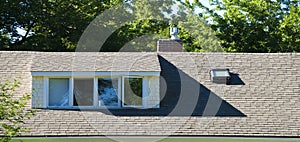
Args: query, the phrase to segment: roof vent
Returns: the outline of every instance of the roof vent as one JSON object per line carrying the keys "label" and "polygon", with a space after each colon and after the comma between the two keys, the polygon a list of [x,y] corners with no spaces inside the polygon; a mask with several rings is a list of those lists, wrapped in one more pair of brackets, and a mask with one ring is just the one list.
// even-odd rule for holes
{"label": "roof vent", "polygon": [[210,72],[211,79],[213,83],[222,84],[229,84],[231,78],[230,76],[229,69],[212,69]]}
{"label": "roof vent", "polygon": [[175,26],[174,26],[170,28],[170,33],[172,41],[173,40],[181,40],[177,37],[178,33],[178,28]]}

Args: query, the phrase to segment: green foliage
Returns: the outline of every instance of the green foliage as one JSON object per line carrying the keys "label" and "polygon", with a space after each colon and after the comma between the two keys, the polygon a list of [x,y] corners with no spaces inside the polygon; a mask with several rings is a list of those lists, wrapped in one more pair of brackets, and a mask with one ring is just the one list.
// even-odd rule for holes
{"label": "green foliage", "polygon": [[[94,0],[90,1],[82,0],[26,0],[27,1],[19,0],[1,0],[0,5],[1,8],[0,13],[1,22],[0,23],[0,50],[24,50],[47,51],[74,51],[74,50],[81,35],[84,30],[95,17],[105,10],[121,2],[121,0]],[[27,33],[23,34],[18,32],[18,28],[23,30]]]}
{"label": "green foliage", "polygon": [[34,112],[35,111],[26,109],[27,102],[30,100],[31,96],[28,94],[26,94],[18,98],[15,96],[14,92],[17,87],[19,87],[19,83],[16,79],[12,82],[8,81],[6,81],[2,84],[0,84],[0,133],[5,135],[3,136],[5,137],[0,138],[1,141],[5,142],[9,141],[12,137],[20,135],[21,132],[24,132],[28,130],[28,129],[21,127],[20,124],[24,123],[24,119],[28,118],[34,114]]}
{"label": "green foliage", "polygon": [[105,52],[116,52],[118,51],[127,52],[150,51],[156,51],[156,42],[159,38],[164,36],[168,33],[169,29],[169,23],[165,21],[154,20],[150,19],[145,19],[143,20],[135,20],[130,23],[131,24],[126,24],[117,30],[111,35],[109,37],[104,44],[100,51]]}
{"label": "green foliage", "polygon": [[[114,19],[122,18],[124,19],[128,18],[127,22],[120,26],[120,21],[106,21],[106,19],[98,19],[98,24],[108,29],[117,27],[109,37],[95,35],[103,32],[101,31],[94,31],[96,40],[87,40],[84,45],[84,49],[94,48],[101,45],[101,51],[156,51],[156,39],[169,37],[169,30],[170,24],[177,24],[180,30],[178,35],[183,41],[183,46],[186,51],[197,52],[217,51],[238,52],[296,52],[300,51],[299,37],[300,33],[300,15],[299,0],[210,0],[211,8],[203,6],[199,0],[189,1],[191,0],[156,0],[152,1],[138,0],[72,0],[68,1],[62,0],[29,0],[25,1],[19,0],[1,0],[0,7],[0,16],[1,20],[0,27],[0,50],[24,50],[47,51],[75,51],[79,40],[86,28],[97,16],[114,7],[120,4],[124,5],[122,13],[111,11],[109,18]],[[98,39],[104,37],[104,41],[100,44]],[[18,29],[22,29],[25,31],[22,35]],[[200,12],[196,16],[194,12]]]}
{"label": "green foliage", "polygon": [[211,0],[210,2],[213,7],[212,10],[198,3],[193,6],[202,8],[205,12],[199,15],[210,21],[212,29],[216,31],[217,37],[221,40],[221,44],[225,51],[232,52],[294,52],[300,51],[299,40],[299,20],[300,16],[298,7],[300,2],[299,0]]}
{"label": "green foliage", "polygon": [[[119,4],[124,4],[122,13],[113,13],[116,11],[110,11],[110,16],[105,18],[113,19],[132,17],[131,21],[119,27],[106,39],[100,51],[107,51],[111,52],[122,51],[156,51],[156,39],[165,38],[169,38],[169,31],[170,23],[177,24],[181,23],[179,27],[183,30],[179,32],[180,36],[184,41],[184,47],[188,51],[202,51],[205,46],[201,44],[205,39],[194,34],[189,34],[195,30],[186,29],[186,25],[190,23],[195,24],[195,22],[188,20],[195,20],[195,14],[193,18],[188,18],[188,9],[193,7],[184,4],[184,2],[179,1],[165,0],[146,1],[144,0],[93,0],[89,1],[81,0],[73,0],[69,1],[61,0],[29,0],[25,1],[19,0],[11,0],[9,1],[3,0],[0,6],[4,8],[0,10],[0,16],[3,22],[0,25],[0,50],[23,50],[46,51],[75,51],[79,40],[88,25],[99,15],[109,9]],[[88,39],[83,46],[84,51],[95,51],[89,48],[98,47],[100,35],[92,36],[96,40]],[[103,27],[110,28],[119,25],[118,21],[107,21],[104,19],[98,19],[97,26],[101,25]],[[95,34],[99,34],[103,31],[91,31]],[[21,34],[18,29],[22,29],[26,32]],[[203,26],[203,22],[199,22],[198,24]],[[177,9],[175,5],[179,6]]]}
{"label": "green foliage", "polygon": [[179,22],[180,33],[179,34],[180,39],[184,41],[184,42],[183,46],[186,51],[193,52],[222,52],[222,48],[220,44],[219,40],[215,35],[215,33],[209,26],[205,21],[205,20],[200,18],[193,14],[191,14],[187,16],[189,18],[185,21]]}
{"label": "green foliage", "polygon": [[291,6],[290,9],[290,13],[285,15],[284,16],[284,20],[281,20],[280,22],[280,26],[279,28],[282,35],[282,38],[281,47],[285,47],[287,52],[288,51],[291,52],[291,51],[295,51],[299,52],[300,50],[300,7]]}
{"label": "green foliage", "polygon": [[171,5],[174,4],[171,0],[149,1],[141,0],[131,0],[127,2],[128,5],[126,7],[127,13],[122,15],[118,14],[115,17],[128,15],[133,19],[131,21],[126,23],[121,27],[114,32],[106,41],[100,51],[124,51],[138,52],[141,51],[156,51],[156,43],[157,39],[167,36],[169,31],[169,23],[170,19],[166,17],[163,13],[169,13],[171,10]]}

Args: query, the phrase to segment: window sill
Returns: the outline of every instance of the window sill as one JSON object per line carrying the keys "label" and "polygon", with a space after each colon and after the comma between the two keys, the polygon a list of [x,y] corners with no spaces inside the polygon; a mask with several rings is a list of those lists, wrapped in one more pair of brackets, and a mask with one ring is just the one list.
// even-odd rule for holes
{"label": "window sill", "polygon": [[54,107],[40,108],[37,109],[41,109],[56,110],[102,110],[109,109],[107,110],[113,109],[111,110],[116,109],[125,109],[123,110],[128,109],[153,109],[151,108],[146,108],[141,106],[139,107],[128,107],[130,106],[122,107],[101,107],[85,106],[74,106],[72,107]]}

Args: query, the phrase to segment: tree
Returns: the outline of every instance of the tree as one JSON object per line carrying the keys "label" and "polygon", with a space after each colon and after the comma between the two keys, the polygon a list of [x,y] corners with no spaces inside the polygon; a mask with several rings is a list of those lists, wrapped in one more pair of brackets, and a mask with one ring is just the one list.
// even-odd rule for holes
{"label": "tree", "polygon": [[[101,43],[101,51],[155,51],[156,47],[156,40],[160,38],[168,38],[170,24],[177,24],[180,29],[179,35],[184,41],[184,48],[188,51],[203,51],[207,44],[202,44],[211,33],[201,36],[193,33],[198,31],[187,29],[189,23],[196,24],[195,19],[199,20],[197,15],[190,14],[194,12],[191,6],[185,4],[180,0],[175,1],[171,0],[156,0],[152,1],[138,0],[93,0],[89,1],[83,0],[73,0],[69,1],[61,0],[9,0],[2,0],[1,4],[0,17],[4,20],[0,25],[0,50],[23,50],[46,51],[77,51],[78,43],[86,30],[86,27],[100,15],[106,11],[112,9],[120,4],[124,5],[120,13],[115,13],[111,10],[107,18],[115,19],[121,17],[131,19],[121,26],[115,21],[107,21],[99,18],[94,26],[109,28],[113,29],[118,25],[118,28],[114,30],[108,38],[104,37],[105,42]],[[85,40],[85,45],[81,44],[80,47],[89,45],[89,47],[84,47],[82,51],[97,51],[92,49],[99,45],[99,38],[103,38],[98,35],[104,32],[100,30],[94,30],[94,35]],[[208,23],[198,22],[198,26],[203,28],[200,32],[212,32],[207,30],[208,26],[204,27]],[[211,43],[211,39],[208,39],[206,43]],[[197,29],[197,24],[192,27]],[[21,28],[24,33],[20,33]]]}
{"label": "tree", "polygon": [[[81,34],[89,23],[99,14],[105,10],[121,2],[121,0],[94,0],[90,1],[82,0],[71,0],[69,1],[61,0],[1,0],[0,7],[1,7],[0,14],[1,21],[0,24],[0,50],[24,50],[47,51],[73,51],[79,39]],[[25,33],[19,33],[21,28]]]}
{"label": "tree", "polygon": [[7,81],[3,82],[5,83],[0,84],[0,133],[1,135],[5,134],[4,135],[0,140],[4,142],[6,142],[10,140],[13,136],[18,136],[22,132],[24,132],[28,130],[28,129],[21,127],[20,124],[24,123],[24,119],[28,118],[34,114],[34,110],[28,110],[26,107],[27,103],[30,99],[31,98],[30,94],[26,94],[18,98],[19,97],[14,94],[15,89],[19,86],[19,82],[15,79],[13,82]]}
{"label": "tree", "polygon": [[[119,13],[122,13],[122,17],[126,15],[128,20],[126,24],[115,31],[110,35],[102,46],[101,51],[132,51],[156,51],[156,40],[163,38],[169,38],[169,30],[170,26],[177,25],[180,29],[179,36],[184,42],[183,46],[186,51],[212,51],[212,49],[221,49],[217,42],[213,32],[209,27],[205,20],[198,17],[197,15],[193,14],[193,10],[189,9],[184,3],[171,1],[171,0],[150,1],[138,0],[129,0],[129,5],[126,9],[116,14],[109,13],[109,17],[101,18],[101,21],[97,22],[100,23],[105,19],[109,19],[111,17],[115,17],[110,21],[105,23],[115,23],[115,19],[119,18],[120,14]],[[99,35],[87,36],[85,43],[87,44],[95,43],[90,40],[95,38],[94,42],[102,39]],[[112,29],[115,27],[109,28],[106,26],[109,24],[102,23],[98,28],[102,30],[101,25],[106,25],[105,28]],[[89,33],[95,32],[97,28],[94,28]],[[94,44],[93,47],[97,46],[97,44]]]}
{"label": "tree", "polygon": [[119,5],[108,10],[96,17],[86,29],[81,38],[77,47],[79,47],[81,51],[99,51],[99,47],[101,47],[100,51],[116,52],[117,51],[155,51],[156,47],[156,39],[167,33],[168,36],[169,20],[164,14],[165,13],[167,14],[170,9],[173,2],[170,0],[157,0],[153,1],[135,0],[130,0],[123,5]]}
{"label": "tree", "polygon": [[216,37],[215,33],[205,21],[205,20],[193,14],[189,14],[187,20],[188,21],[183,21],[179,22],[180,31],[179,35],[180,39],[184,41],[184,42],[183,46],[186,51],[193,52],[221,52],[223,51],[218,38]]}
{"label": "tree", "polygon": [[282,37],[281,47],[286,47],[285,50],[290,52],[295,51],[299,52],[300,50],[300,7],[296,7],[293,5],[291,5],[289,9],[290,9],[289,13],[285,15],[284,14],[283,20],[280,21],[280,27],[279,27]]}
{"label": "tree", "polygon": [[[131,20],[118,29],[111,35],[109,37],[106,41],[101,49],[101,51],[144,51],[156,51],[156,42],[159,38],[168,36],[169,23],[170,19],[165,16],[171,11],[171,6],[175,3],[170,0],[157,0],[153,1],[137,0],[130,0],[125,4],[127,4],[125,8],[127,12],[127,16],[132,18]],[[124,14],[116,16],[124,16]],[[162,14],[166,12],[166,15]]]}
{"label": "tree", "polygon": [[221,44],[225,51],[234,52],[287,52],[300,51],[298,34],[299,35],[299,16],[299,0],[211,0],[210,3],[213,8],[207,8],[197,1],[193,6],[202,8],[206,12],[200,14],[200,16],[206,18],[211,24],[212,29],[216,31],[217,37],[221,40]]}

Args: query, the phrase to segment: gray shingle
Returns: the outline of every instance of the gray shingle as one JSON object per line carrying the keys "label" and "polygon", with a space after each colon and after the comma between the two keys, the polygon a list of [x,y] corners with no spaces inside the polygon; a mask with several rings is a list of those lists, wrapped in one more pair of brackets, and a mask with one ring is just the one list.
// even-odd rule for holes
{"label": "gray shingle", "polygon": [[119,52],[109,53],[103,52],[33,52],[35,53],[30,53],[33,57],[32,66],[31,71],[160,71],[160,67],[156,53],[149,53]]}
{"label": "gray shingle", "polygon": [[[30,93],[31,80],[30,71],[72,71],[72,60],[78,61],[78,65],[85,65],[83,70],[110,71],[108,70],[121,71],[144,70],[158,71],[162,68],[162,72],[165,78],[161,80],[161,87],[165,83],[169,89],[166,94],[161,94],[162,97],[168,95],[174,98],[177,91],[184,90],[183,95],[192,98],[202,94],[190,94],[190,90],[197,88],[192,86],[202,86],[217,95],[213,98],[225,101],[231,107],[244,114],[246,116],[230,116],[231,110],[221,109],[222,116],[208,116],[204,117],[200,115],[185,116],[179,115],[167,116],[169,115],[153,115],[156,110],[134,110],[137,115],[122,115],[116,116],[103,111],[79,111],[57,110],[38,110],[37,115],[31,119],[26,121],[25,126],[31,128],[31,131],[22,134],[30,136],[87,135],[200,135],[247,136],[300,136],[300,53],[276,53],[272,54],[244,53],[159,53],[161,60],[169,63],[161,63],[163,67],[160,68],[159,60],[157,58],[157,53],[84,53],[80,55],[74,55],[78,53],[58,53],[24,52],[0,51],[0,69],[1,81],[5,76],[12,77],[21,75],[21,87],[18,91],[19,94]],[[229,68],[232,73],[237,73],[245,85],[235,85],[213,84],[209,79],[209,70],[214,67]],[[202,107],[205,102],[205,95],[201,95],[196,109],[204,109]],[[181,80],[191,87],[182,88]],[[162,108],[164,107],[169,108],[168,104],[162,104]],[[178,74],[182,75],[182,78],[178,78]],[[201,92],[205,94],[205,89]],[[98,62],[89,62],[94,60]]]}

